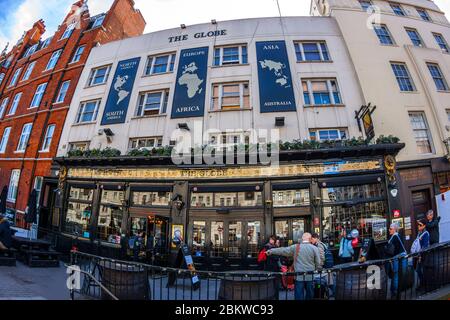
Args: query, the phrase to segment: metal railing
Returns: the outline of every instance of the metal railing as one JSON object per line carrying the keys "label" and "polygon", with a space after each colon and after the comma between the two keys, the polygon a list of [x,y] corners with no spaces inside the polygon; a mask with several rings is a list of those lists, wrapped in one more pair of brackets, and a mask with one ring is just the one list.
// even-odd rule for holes
{"label": "metal railing", "polygon": [[[111,295],[121,300],[261,300],[293,300],[302,298],[328,300],[412,300],[450,284],[450,242],[431,247],[418,253],[388,259],[341,265],[325,270],[303,273],[292,273],[248,271],[225,272],[197,271],[193,272],[186,270],[111,259],[80,252],[71,252],[71,264],[80,268],[80,287],[73,292],[96,299],[111,299]],[[107,289],[112,295],[106,294]],[[304,287],[310,289],[300,290]]]}

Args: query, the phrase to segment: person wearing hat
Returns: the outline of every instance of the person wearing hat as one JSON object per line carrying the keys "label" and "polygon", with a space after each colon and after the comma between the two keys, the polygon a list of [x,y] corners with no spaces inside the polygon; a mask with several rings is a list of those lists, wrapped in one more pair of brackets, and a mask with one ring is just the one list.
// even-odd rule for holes
{"label": "person wearing hat", "polygon": [[12,234],[9,222],[4,215],[0,214],[0,250],[8,250],[12,245]]}
{"label": "person wearing hat", "polygon": [[354,250],[352,243],[353,238],[351,233],[350,230],[346,230],[344,229],[342,233],[341,238],[339,250],[339,260],[341,264],[343,264],[353,262]]}

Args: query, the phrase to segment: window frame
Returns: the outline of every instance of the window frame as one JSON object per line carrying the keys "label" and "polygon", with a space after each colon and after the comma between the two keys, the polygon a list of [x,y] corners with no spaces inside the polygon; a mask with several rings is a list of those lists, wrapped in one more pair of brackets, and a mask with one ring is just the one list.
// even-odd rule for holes
{"label": "window frame", "polygon": [[[90,142],[91,141],[80,141],[78,142],[69,142],[68,145],[68,152],[74,151],[77,150],[83,150],[81,151],[89,150]],[[77,148],[77,144],[78,146],[82,145],[83,144],[85,145],[85,149],[83,149]]]}
{"label": "window frame", "polygon": [[[80,104],[75,121],[75,124],[87,124],[96,122],[98,116],[99,108],[100,110],[101,99],[94,99],[96,100],[91,100],[80,102]],[[92,117],[91,120],[87,121],[81,121],[82,118],[85,113],[86,115],[85,109],[87,104],[89,104],[90,103],[95,103],[95,108],[92,113]]]}
{"label": "window frame", "polygon": [[[71,80],[67,80],[63,82],[62,82],[60,87],[58,93],[55,103],[64,103],[67,93],[70,87]],[[64,92],[63,89],[65,84],[68,84]],[[60,96],[63,95],[62,97]]]}
{"label": "window frame", "polygon": [[[432,33],[436,43],[443,53],[449,54],[450,53],[450,49],[448,44],[446,40],[442,34],[433,32],[434,33]],[[440,41],[437,40],[440,39]]]}
{"label": "window frame", "polygon": [[0,119],[2,118],[8,106],[9,102],[9,97],[7,97],[3,99],[0,104]]}
{"label": "window frame", "polygon": [[40,152],[49,152],[51,147],[52,140],[55,132],[56,126],[56,124],[50,124],[49,126],[48,124],[46,131]]}
{"label": "window frame", "polygon": [[[36,202],[37,208],[39,208],[42,191],[44,177],[42,176],[36,176],[33,183],[33,189],[36,190]],[[40,183],[37,182],[40,181]]]}
{"label": "window frame", "polygon": [[[142,76],[150,76],[166,74],[174,72],[177,55],[177,52],[168,52],[170,53],[165,53],[153,55],[148,56],[144,70],[144,75]],[[167,56],[166,70],[163,72],[155,72],[156,59],[163,58]],[[159,64],[156,66],[161,66],[164,64]]]}
{"label": "window frame", "polygon": [[[138,96],[137,105],[135,113],[135,117],[145,117],[162,115],[166,115],[169,102],[169,97],[170,93],[169,89],[161,89],[163,90],[148,91],[140,92]],[[154,108],[150,109],[147,109],[147,99],[152,95],[156,95],[160,94],[159,109]],[[156,111],[152,114],[144,114],[149,111]]]}
{"label": "window frame", "polygon": [[[110,63],[109,65],[105,65],[98,67],[92,68],[88,79],[87,87],[93,87],[102,85],[106,84],[109,78],[109,76],[111,72],[112,65]],[[103,79],[104,80],[100,83],[93,83],[97,76],[98,71],[103,69],[106,69]]]}
{"label": "window frame", "polygon": [[[76,51],[73,57],[72,58],[70,64],[77,63],[80,61],[83,54],[85,50],[86,46],[87,45],[82,45],[78,46]],[[79,52],[80,50],[81,52],[81,53]]]}
{"label": "window frame", "polygon": [[58,50],[53,52],[48,62],[44,71],[44,72],[46,71],[53,70],[56,66],[60,58],[63,51],[64,50],[60,49]]}
{"label": "window frame", "polygon": [[[449,90],[448,82],[447,81],[438,63],[430,62],[426,62],[427,67],[434,82],[436,86],[437,91],[440,92],[448,92]],[[436,68],[436,70],[439,74],[439,77],[436,77],[433,73],[431,69],[432,68]],[[438,86],[438,82],[436,82],[440,80],[445,88],[441,89]]]}
{"label": "window frame", "polygon": [[393,12],[396,16],[401,16],[406,17],[407,15],[401,4],[394,2],[389,2],[389,4]]}
{"label": "window frame", "polygon": [[[424,111],[409,111],[408,113],[409,117],[410,125],[413,135],[413,137],[416,143],[416,153],[421,156],[435,154],[435,149],[431,132],[429,124],[426,115]],[[415,134],[418,131],[425,131],[427,135],[427,140],[429,144],[430,148],[430,152],[424,153],[420,153],[418,149],[419,148],[418,143],[419,142]],[[412,120],[412,116],[418,116],[416,115],[420,115],[423,121],[423,123],[425,127],[425,129],[415,129],[411,120]]]}
{"label": "window frame", "polygon": [[[98,15],[92,18],[96,18],[95,19],[92,24],[92,27],[89,29],[94,29],[102,26],[106,17],[106,14],[100,14],[102,15]],[[102,21],[99,23],[98,25],[98,21]]]}
{"label": "window frame", "polygon": [[[302,78],[301,81],[303,97],[304,107],[320,107],[335,106],[339,106],[344,105],[344,103],[341,92],[340,87],[338,83],[337,78]],[[315,99],[312,82],[326,82],[328,93],[330,100],[330,104],[316,104]],[[332,82],[334,82],[338,92],[333,91],[333,87]],[[304,83],[305,81],[308,89],[306,93],[304,90]],[[305,98],[306,94],[310,95],[309,96],[309,105]],[[340,100],[339,102],[336,102],[336,98],[335,93],[337,93]]]}
{"label": "window frame", "polygon": [[[405,30],[410,40],[415,47],[419,47],[424,48],[426,47],[424,42],[423,39],[416,28],[405,27]],[[414,34],[415,38],[412,37],[411,34]],[[414,41],[418,41],[418,43],[417,43]]]}
{"label": "window frame", "polygon": [[[25,153],[26,150],[28,146],[30,137],[31,137],[31,133],[33,128],[33,124],[31,123],[27,123],[23,125],[22,130],[18,143],[16,151],[16,153]],[[27,128],[29,128],[30,129],[26,131]]]}
{"label": "window frame", "polygon": [[64,40],[70,38],[72,34],[75,29],[76,24],[77,23],[73,22],[69,24],[68,24],[61,37],[59,40]]}
{"label": "window frame", "polygon": [[[395,78],[399,87],[400,91],[400,92],[404,93],[417,92],[417,88],[410,72],[408,67],[406,63],[402,62],[391,61],[390,64]],[[400,66],[404,67],[404,71],[405,71],[408,77],[408,78],[403,77],[405,76],[400,77],[394,70],[394,66]],[[401,86],[403,85],[400,80],[401,79],[408,79],[412,88],[411,89],[413,90],[406,90]]]}
{"label": "window frame", "polygon": [[[248,46],[245,42],[245,44],[232,44],[216,46],[214,47],[213,56],[213,67],[235,66],[238,65],[248,65]],[[232,49],[236,47],[238,51],[237,53],[238,59],[236,60],[224,61],[224,57],[225,57],[224,53],[225,49]]]}
{"label": "window frame", "polygon": [[9,110],[7,114],[7,116],[11,116],[15,114],[17,110],[19,104],[22,96],[23,94],[23,92],[18,92],[14,97],[13,101]]}
{"label": "window frame", "polygon": [[[378,39],[380,45],[389,46],[395,46],[396,44],[392,34],[386,24],[373,24],[374,32]],[[387,43],[383,42],[384,40],[382,39],[387,39],[390,41]],[[381,34],[380,31],[383,31],[384,34]]]}
{"label": "window frame", "polygon": [[[46,91],[48,83],[46,82],[38,85],[31,101],[29,109],[38,108],[39,108]],[[35,100],[38,100],[38,103],[36,103],[37,101]],[[38,98],[35,97],[40,97]]]}
{"label": "window frame", "polygon": [[21,82],[29,80],[31,76],[33,71],[36,64],[36,61],[33,61],[28,65],[26,70],[23,76],[22,77]]}
{"label": "window frame", "polygon": [[[251,100],[250,81],[236,81],[234,82],[226,82],[212,83],[211,103],[210,111],[214,111],[221,112],[219,111],[240,110],[252,110]],[[226,87],[236,86],[239,85],[239,105],[227,105],[226,104],[224,108],[223,98],[238,97],[235,95],[226,97],[224,91],[225,86]],[[214,96],[215,88],[218,87],[218,91],[219,97]],[[245,101],[246,97],[250,103],[248,107],[245,106]],[[214,108],[216,99],[218,100],[217,109]],[[245,94],[246,88],[245,90],[246,85],[248,94]]]}
{"label": "window frame", "polygon": [[[303,40],[301,41],[294,41],[294,45],[296,56],[297,62],[301,63],[316,62],[332,62],[332,60],[328,46],[326,40]],[[319,60],[311,59],[306,59],[305,52],[311,52],[309,51],[305,51],[304,44],[312,44],[316,45],[317,51],[316,51],[319,55]],[[325,56],[328,56],[328,59],[325,59]],[[325,46],[325,51],[324,49]]]}
{"label": "window frame", "polygon": [[[135,150],[151,150],[154,148],[162,147],[163,143],[163,136],[151,136],[149,137],[141,137],[129,138],[129,144],[128,151]],[[153,139],[154,141],[154,145],[152,146],[139,148],[138,146],[140,141],[148,141]],[[133,148],[133,143],[136,142],[136,148]]]}
{"label": "window frame", "polygon": [[17,69],[16,69],[10,82],[8,86],[8,88],[14,87],[17,83],[19,79],[22,69],[22,67],[21,67]]}
{"label": "window frame", "polygon": [[[10,176],[9,183],[7,198],[7,201],[11,203],[16,203],[19,187],[21,173],[21,169],[13,169]],[[13,182],[13,177],[14,179],[14,185]]]}
{"label": "window frame", "polygon": [[11,131],[11,127],[5,127],[5,128],[3,131],[2,137],[0,140],[0,154],[2,154],[6,153],[7,146],[9,139]]}
{"label": "window frame", "polygon": [[[373,6],[373,4],[371,0],[359,0],[359,3],[362,9],[362,10],[367,12],[369,8]],[[368,6],[364,5],[368,3],[369,4]]]}
{"label": "window frame", "polygon": [[28,57],[32,55],[37,51],[39,44],[40,43],[37,43],[28,48],[23,57],[24,58]]}
{"label": "window frame", "polygon": [[415,8],[418,14],[423,21],[432,22],[431,16],[428,13],[426,9],[422,8]]}
{"label": "window frame", "polygon": [[[309,134],[311,142],[312,141],[322,142],[327,141],[341,141],[348,140],[349,138],[348,128],[340,127],[336,128],[321,128],[309,129]],[[338,138],[336,139],[322,139],[320,136],[320,132],[324,131],[332,132],[330,131],[336,131]],[[315,138],[312,137],[314,136]]]}

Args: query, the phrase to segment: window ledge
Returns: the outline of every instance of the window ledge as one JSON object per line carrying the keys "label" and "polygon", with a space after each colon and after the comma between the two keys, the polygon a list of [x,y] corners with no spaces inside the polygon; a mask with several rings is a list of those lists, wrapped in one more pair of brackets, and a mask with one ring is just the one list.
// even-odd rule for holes
{"label": "window ledge", "polygon": [[396,44],[386,44],[380,43],[381,46],[390,47],[398,47],[396,48],[400,47]]}
{"label": "window ledge", "polygon": [[211,68],[213,69],[218,68],[229,67],[246,66],[250,66],[250,63],[239,63],[237,64],[233,64],[217,65],[212,65]]}
{"label": "window ledge", "polygon": [[14,151],[14,154],[23,154],[26,152],[24,151],[16,151],[18,150]]}
{"label": "window ledge", "polygon": [[300,64],[315,63],[332,63],[335,61],[331,60],[308,60],[304,61],[298,61],[296,62]]}
{"label": "window ledge", "polygon": [[450,90],[437,90],[438,93],[450,93]]}
{"label": "window ledge", "polygon": [[96,121],[91,121],[89,122],[76,123],[71,126],[73,127],[79,126],[90,125],[95,124],[98,122]]}
{"label": "window ledge", "polygon": [[50,149],[46,150],[41,150],[37,151],[41,154],[48,153],[50,152]]}
{"label": "window ledge", "polygon": [[209,110],[208,113],[213,113],[230,112],[234,112],[251,111],[254,109],[252,108],[227,108],[229,109],[213,110]]}
{"label": "window ledge", "polygon": [[347,106],[344,104],[324,104],[322,105],[304,105],[304,108],[323,108],[338,107],[343,108]]}
{"label": "window ledge", "polygon": [[92,85],[87,85],[83,88],[86,89],[98,87],[104,85],[106,85],[107,81],[106,82]]}
{"label": "window ledge", "polygon": [[400,93],[403,94],[420,94],[420,92],[416,90],[414,91],[401,91],[400,89]]}
{"label": "window ledge", "polygon": [[136,120],[150,118],[154,118],[167,117],[167,114],[156,114],[158,115],[154,114],[156,115],[150,115],[138,116],[134,116],[130,119],[132,120]]}
{"label": "window ledge", "polygon": [[167,71],[169,72],[160,73],[148,74],[148,75],[146,74],[142,75],[142,78],[148,78],[158,76],[165,75],[174,74],[174,71]]}

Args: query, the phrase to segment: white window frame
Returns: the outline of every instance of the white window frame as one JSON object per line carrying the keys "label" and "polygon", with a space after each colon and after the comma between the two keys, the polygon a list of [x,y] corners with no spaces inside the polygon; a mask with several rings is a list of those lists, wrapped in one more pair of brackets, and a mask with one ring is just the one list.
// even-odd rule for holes
{"label": "white window frame", "polygon": [[[102,26],[103,23],[106,16],[107,15],[101,14],[103,15],[96,16],[91,28],[92,29]],[[101,21],[100,23],[98,22]]]}
{"label": "white window frame", "polygon": [[41,50],[47,48],[52,40],[53,38],[54,37],[50,37],[44,40],[42,45]]}
{"label": "white window frame", "polygon": [[[161,136],[157,136],[153,137],[142,137],[130,138],[129,141],[129,150],[136,150],[134,149],[141,150],[151,150],[154,148],[162,147],[163,139],[163,137]],[[133,143],[136,142],[136,146],[138,146],[141,140],[145,141],[154,140],[153,146],[144,147],[138,148],[133,148]]]}
{"label": "white window frame", "polygon": [[[85,101],[81,102],[79,108],[75,122],[77,124],[88,123],[92,123],[96,121],[97,119],[99,108],[101,103],[101,99],[97,99],[99,100],[93,100]],[[92,119],[88,121],[81,121],[82,118],[85,113],[85,108],[88,103],[95,103],[95,108],[93,114]]]}
{"label": "white window frame", "polygon": [[24,56],[25,57],[23,58],[28,57],[35,53],[38,47],[39,43],[36,44],[28,48]]}
{"label": "white window frame", "polygon": [[3,132],[3,134],[0,143],[0,153],[4,154],[6,151],[7,146],[11,130],[11,127],[6,127]]}
{"label": "white window frame", "polygon": [[[232,82],[218,83],[212,84],[211,105],[210,109],[213,111],[228,110],[246,110],[251,109],[251,100],[250,85],[249,81],[240,81],[238,82]],[[239,84],[239,105],[233,106],[226,106],[224,109],[223,105],[224,91],[223,92],[224,87],[229,86],[235,86]],[[244,108],[245,90],[245,85],[247,85],[248,89],[249,106]],[[219,87],[218,91],[220,96],[214,98],[214,89],[217,85]],[[218,98],[218,104],[217,109],[214,109],[214,100]]]}
{"label": "white window frame", "polygon": [[[252,137],[251,133],[247,131],[241,131],[243,130],[235,131],[231,130],[227,130],[222,132],[211,132],[208,136],[204,136],[208,139],[205,143],[206,144],[217,149],[234,149],[234,147],[241,144],[253,143],[256,141],[250,141],[256,137]],[[230,141],[231,139],[236,140],[237,137],[238,142]]]}
{"label": "white window frame", "polygon": [[42,147],[41,152],[48,152],[50,149],[56,126],[55,124],[50,124],[52,125],[48,125]]}
{"label": "white window frame", "polygon": [[[301,79],[302,87],[302,93],[304,93],[303,90],[303,82],[307,82],[308,91],[310,102],[310,104],[306,104],[306,100],[303,105],[310,106],[320,106],[318,107],[327,106],[340,105],[344,105],[344,102],[340,87],[337,78],[309,78],[307,79]],[[314,98],[312,82],[326,82],[328,91],[328,93],[330,97],[331,104],[315,104],[315,100]],[[340,103],[336,103],[333,90],[332,81],[334,81],[336,85],[339,95],[340,99]],[[304,96],[302,94],[303,100],[304,100]]]}
{"label": "white window frame", "polygon": [[[150,116],[152,115],[146,115],[144,114],[146,110],[145,107],[146,102],[149,95],[157,94],[160,93],[160,102],[158,111],[157,115],[162,115],[167,113],[167,111],[169,100],[169,88],[164,90],[151,91],[145,92],[141,92],[139,95],[138,99],[138,103],[135,114],[136,117],[141,117]],[[156,111],[156,109],[149,109],[150,111],[152,110]],[[141,105],[142,102],[142,107]]]}
{"label": "white window frame", "polygon": [[[349,138],[348,135],[348,128],[317,128],[315,129],[311,129],[309,130],[310,136],[311,138],[311,134],[314,133],[316,138],[315,141],[322,142],[322,141],[326,141],[329,139],[321,139],[320,136],[320,132],[323,131],[337,131],[338,135],[338,139],[332,141],[341,141]],[[342,132],[346,133],[345,134],[345,138],[343,138],[343,136]]]}
{"label": "white window frame", "polygon": [[32,123],[26,123],[28,124],[24,124],[19,141],[16,152],[18,153],[22,153],[26,151],[31,134],[32,130]]}
{"label": "white window frame", "polygon": [[47,85],[47,83],[41,83],[36,89],[36,90],[29,108],[30,109],[39,107],[41,103],[45,93]]}
{"label": "white window frame", "polygon": [[5,73],[1,73],[0,76],[0,86],[2,84],[5,77]]}
{"label": "white window frame", "polygon": [[[106,65],[98,67],[92,69],[89,76],[88,81],[87,87],[91,87],[95,86],[104,85],[108,80],[111,69],[111,65]],[[98,71],[106,68],[105,76],[104,77],[102,82],[100,83],[96,83],[94,84],[93,82],[97,75]]]}
{"label": "white window frame", "polygon": [[8,84],[8,88],[13,87],[17,84],[20,74],[22,70],[22,68],[18,68],[14,73],[9,85]]}
{"label": "white window frame", "polygon": [[4,99],[3,99],[0,105],[0,120],[3,116],[4,112],[5,112],[9,102],[9,97],[8,97]]}
{"label": "white window frame", "polygon": [[[216,67],[226,66],[233,65],[239,65],[244,64],[243,58],[243,48],[245,47],[247,50],[247,61],[245,64],[248,64],[248,45],[246,44],[235,44],[237,45],[232,45],[218,46],[214,47],[213,58],[213,66]],[[232,62],[224,63],[223,59],[224,55],[224,49],[228,49],[226,48],[238,48],[238,60],[234,63]],[[217,49],[220,49],[219,60],[219,64],[217,65],[215,64],[216,52]]]}
{"label": "white window frame", "polygon": [[[427,118],[427,117],[424,111],[409,111],[408,114],[410,122],[410,126],[412,131],[414,140],[416,143],[416,148],[417,148],[418,148],[417,143],[418,142],[415,136],[415,131],[426,131],[427,135],[428,142],[430,145],[431,152],[423,153],[419,153],[417,149],[416,150],[417,155],[428,155],[435,154],[435,149],[432,136]],[[418,114],[422,115],[422,118],[424,122],[424,124],[426,128],[424,129],[414,129],[412,125],[411,118],[411,116],[416,115],[420,115]]]}
{"label": "white window frame", "polygon": [[[175,65],[177,53],[175,52],[170,52],[172,53],[167,53],[149,56],[148,55],[146,65],[144,71],[144,76],[158,75],[170,73],[173,73],[175,69]],[[167,63],[167,67],[166,72],[162,72],[154,73],[155,61],[159,58],[165,57],[168,56],[169,58]],[[172,64],[172,62],[174,66],[174,70],[170,70]]]}
{"label": "white window frame", "polygon": [[83,54],[86,46],[84,45],[82,45],[78,47],[72,59],[71,63],[76,63],[80,61]]}
{"label": "white window frame", "polygon": [[74,29],[75,29],[76,24],[77,23],[73,22],[67,26],[65,30],[60,39],[61,40],[63,40],[69,38],[72,34]]}
{"label": "white window frame", "polygon": [[36,62],[37,61],[32,61],[28,66],[23,76],[21,81],[25,81],[29,80],[34,69]]}
{"label": "white window frame", "polygon": [[18,192],[18,188],[20,179],[21,171],[20,169],[12,169],[11,173],[8,190],[7,199],[8,202],[15,203],[17,198]]}
{"label": "white window frame", "polygon": [[55,51],[50,58],[44,71],[48,71],[54,69],[56,66],[62,53],[62,49]]}
{"label": "white window frame", "polygon": [[[67,80],[62,83],[56,100],[55,103],[63,103],[65,99],[67,93],[70,87],[70,80]],[[68,85],[67,86],[67,87],[64,86]]]}
{"label": "white window frame", "polygon": [[[84,141],[80,142],[73,142],[69,143],[69,146],[68,151],[83,150],[88,150],[89,148],[90,142],[88,141]],[[81,149],[79,148],[82,145],[85,147]]]}
{"label": "white window frame", "polygon": [[[294,47],[296,52],[296,56],[297,62],[312,62],[310,61],[317,62],[330,62],[332,61],[329,48],[326,41],[316,41],[312,40],[310,41],[306,40],[304,41],[295,41],[294,43]],[[317,46],[320,57],[320,60],[306,60],[304,47],[302,46],[305,44],[314,44]],[[330,59],[326,60],[325,61],[324,54],[321,44],[324,44],[327,50],[328,58]],[[297,55],[297,50],[296,46],[300,46],[300,51],[302,59],[303,60],[298,60]]]}
{"label": "white window frame", "polygon": [[22,92],[20,92],[15,95],[9,111],[7,115],[10,116],[15,114],[17,110],[17,108],[20,102],[22,96]]}

